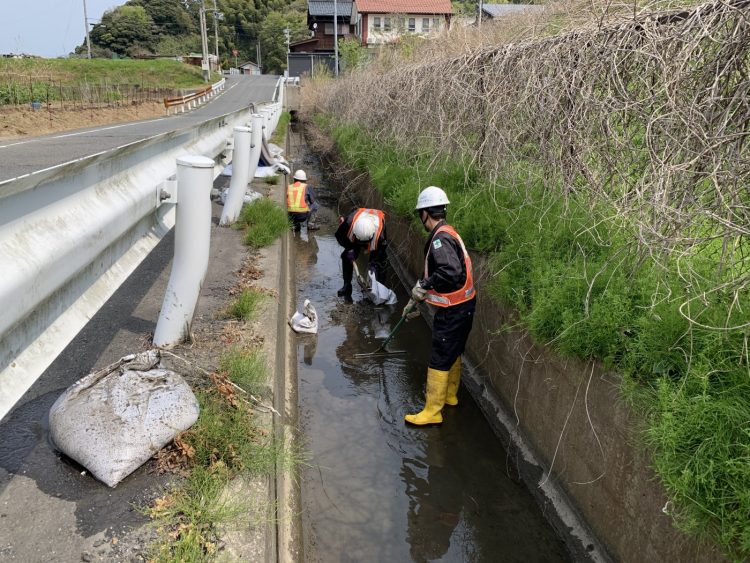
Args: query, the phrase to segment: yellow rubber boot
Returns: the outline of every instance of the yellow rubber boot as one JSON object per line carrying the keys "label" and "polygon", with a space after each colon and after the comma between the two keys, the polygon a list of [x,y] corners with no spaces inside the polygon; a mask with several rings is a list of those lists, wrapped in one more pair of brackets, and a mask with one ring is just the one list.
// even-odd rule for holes
{"label": "yellow rubber boot", "polygon": [[461,357],[459,356],[451,367],[448,373],[448,381],[446,395],[445,404],[451,406],[457,406],[458,402],[457,393],[460,385],[461,367]]}
{"label": "yellow rubber boot", "polygon": [[442,423],[442,417],[441,410],[444,404],[448,382],[448,371],[444,371],[428,368],[426,390],[426,403],[424,408],[420,413],[412,415],[405,415],[406,422],[416,425],[438,424]]}

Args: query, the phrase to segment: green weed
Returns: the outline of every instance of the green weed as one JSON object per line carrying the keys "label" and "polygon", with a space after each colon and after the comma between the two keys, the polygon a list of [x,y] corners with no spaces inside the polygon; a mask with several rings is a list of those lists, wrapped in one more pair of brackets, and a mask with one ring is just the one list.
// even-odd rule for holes
{"label": "green weed", "polygon": [[255,247],[262,247],[271,244],[284,232],[290,228],[287,213],[271,200],[263,198],[244,207],[241,213],[241,220],[247,227],[247,232],[245,238],[245,244]]}
{"label": "green weed", "polygon": [[[642,256],[633,242],[639,234],[615,211],[555,190],[555,181],[530,162],[515,162],[495,182],[484,182],[465,159],[436,159],[423,147],[403,147],[370,136],[353,124],[333,126],[326,121],[347,165],[368,171],[372,182],[396,213],[411,217],[418,191],[430,184],[445,188],[451,201],[448,218],[471,248],[489,253],[492,276],[485,289],[494,300],[513,306],[519,315],[510,322],[522,324],[537,339],[565,355],[599,360],[624,375],[623,394],[647,422],[643,443],[651,451],[653,464],[675,506],[673,516],[682,529],[714,538],[733,558],[745,560],[750,556],[750,428],[750,309],[733,291],[731,282],[744,276],[749,261],[735,261],[731,272],[720,266],[728,245],[737,253],[748,254],[742,240],[728,242],[712,235],[714,226],[708,221],[691,225],[692,235],[708,241],[688,255]],[[610,178],[612,192],[625,194],[638,177],[635,168],[632,178]],[[621,131],[641,143],[642,131]]]}
{"label": "green weed", "polygon": [[201,409],[199,418],[195,425],[180,437],[184,450],[189,452],[191,467],[189,475],[181,486],[159,499],[148,511],[158,527],[165,531],[150,549],[151,560],[166,563],[190,561],[200,562],[213,560],[218,547],[219,537],[218,527],[224,524],[236,524],[249,516],[243,507],[225,497],[225,487],[236,475],[257,476],[272,475],[278,467],[291,470],[301,459],[299,452],[285,448],[274,439],[268,427],[259,423],[253,413],[255,406],[250,397],[262,396],[267,387],[268,373],[265,359],[259,351],[231,348],[220,359],[220,370],[214,385],[196,392]]}
{"label": "green weed", "polygon": [[258,308],[263,302],[265,298],[264,294],[258,291],[251,289],[244,289],[235,299],[230,305],[228,309],[228,314],[235,319],[248,321],[255,318],[258,312]]}
{"label": "green weed", "polygon": [[229,378],[247,392],[260,395],[267,380],[266,373],[267,368],[265,359],[262,354],[255,352],[249,352],[236,348],[230,348],[222,357],[220,361],[220,369],[227,374]]}
{"label": "green weed", "polygon": [[271,138],[271,142],[283,148],[285,142],[287,129],[289,124],[291,120],[291,113],[287,112],[282,112],[279,118],[279,121],[275,130]]}

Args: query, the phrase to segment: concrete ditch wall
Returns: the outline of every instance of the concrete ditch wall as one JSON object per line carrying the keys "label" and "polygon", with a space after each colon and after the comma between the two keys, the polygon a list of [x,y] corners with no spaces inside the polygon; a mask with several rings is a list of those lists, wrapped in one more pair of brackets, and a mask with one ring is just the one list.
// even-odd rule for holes
{"label": "concrete ditch wall", "polygon": [[[562,358],[547,348],[534,343],[524,330],[503,328],[506,323],[513,325],[513,312],[492,302],[484,289],[491,275],[484,257],[472,254],[478,293],[478,307],[467,351],[472,370],[464,382],[505,444],[515,469],[541,504],[546,516],[562,535],[576,560],[613,560],[636,563],[674,561],[726,562],[718,547],[704,544],[676,530],[668,513],[670,508],[659,480],[649,466],[649,457],[637,447],[639,420],[622,401],[619,390],[620,376],[606,371],[597,363]],[[338,176],[347,197],[360,206],[382,208],[386,213],[390,248],[402,281],[412,284],[422,270],[424,234],[403,218],[394,215],[366,176],[354,171]],[[331,170],[342,171],[337,155],[329,153],[320,155]],[[581,529],[576,529],[575,522],[586,521]]]}

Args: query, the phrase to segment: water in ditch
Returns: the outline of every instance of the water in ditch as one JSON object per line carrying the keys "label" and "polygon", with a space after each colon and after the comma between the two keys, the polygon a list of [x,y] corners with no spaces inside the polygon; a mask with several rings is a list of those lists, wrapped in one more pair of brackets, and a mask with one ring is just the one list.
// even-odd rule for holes
{"label": "water in ditch", "polygon": [[[412,428],[404,423],[403,414],[419,411],[423,403],[425,374],[429,355],[430,329],[421,318],[407,323],[392,341],[390,349],[404,352],[358,359],[355,354],[375,350],[398,320],[407,297],[394,277],[388,282],[399,292],[399,305],[373,307],[355,287],[352,304],[335,295],[341,284],[340,249],[333,236],[337,223],[337,194],[319,189],[328,207],[322,210],[321,230],[297,234],[292,245],[295,258],[298,308],[307,297],[318,310],[320,327],[317,336],[297,336],[300,416],[301,428],[309,462],[302,474],[303,529],[305,561],[458,561],[549,562],[570,560],[565,548],[524,486],[511,477],[515,472],[505,451],[465,389],[460,390],[458,408],[445,407],[442,427]],[[314,186],[325,182],[309,156],[304,164]]]}

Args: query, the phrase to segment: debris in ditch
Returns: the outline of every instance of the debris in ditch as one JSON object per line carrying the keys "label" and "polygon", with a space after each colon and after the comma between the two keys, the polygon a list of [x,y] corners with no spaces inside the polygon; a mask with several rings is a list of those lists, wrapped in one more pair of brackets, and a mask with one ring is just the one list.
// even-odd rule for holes
{"label": "debris in ditch", "polygon": [[182,439],[182,434],[178,434],[175,438],[173,442],[158,452],[154,457],[156,464],[154,473],[161,475],[167,473],[179,475],[183,477],[187,477],[187,471],[191,464],[195,456],[195,449],[188,443]]}
{"label": "debris in ditch", "polygon": [[303,312],[301,313],[298,311],[293,315],[289,322],[289,324],[294,331],[298,333],[303,333],[316,334],[318,330],[318,320],[317,313],[314,307],[310,302],[309,299],[305,299],[303,307]]}
{"label": "debris in ditch", "polygon": [[180,434],[192,426],[198,418],[199,408],[195,395],[181,376],[173,371],[160,368],[161,356],[158,350],[149,350],[141,353],[128,355],[103,369],[87,375],[68,388],[53,405],[49,414],[51,440],[59,450],[82,465],[95,477],[112,488]]}
{"label": "debris in ditch", "polygon": [[376,305],[392,305],[397,303],[397,295],[390,289],[376,280],[375,274],[372,270],[368,272],[369,280],[369,285],[367,290],[365,293],[366,297]]}

